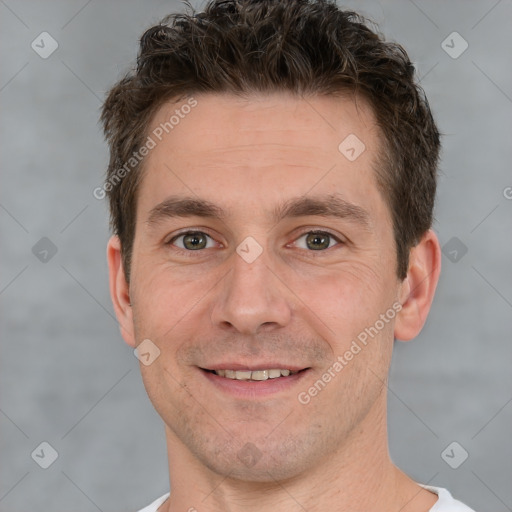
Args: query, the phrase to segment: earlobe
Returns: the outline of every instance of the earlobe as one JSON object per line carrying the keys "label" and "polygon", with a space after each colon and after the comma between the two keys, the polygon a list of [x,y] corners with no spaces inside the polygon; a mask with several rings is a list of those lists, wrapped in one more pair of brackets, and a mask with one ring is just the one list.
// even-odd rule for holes
{"label": "earlobe", "polygon": [[396,318],[394,335],[396,339],[404,341],[410,340],[417,336],[425,324],[434,296],[440,273],[441,263],[441,253],[439,241],[433,230],[428,230],[418,244],[410,250],[408,273],[401,285],[399,298],[402,308]]}
{"label": "earlobe", "polygon": [[115,235],[109,239],[107,247],[107,258],[109,270],[109,285],[111,298],[116,316],[119,323],[121,335],[127,344],[133,347],[136,345],[135,340],[133,324],[133,317],[129,293],[129,286],[126,280],[121,255],[121,243],[119,237]]}

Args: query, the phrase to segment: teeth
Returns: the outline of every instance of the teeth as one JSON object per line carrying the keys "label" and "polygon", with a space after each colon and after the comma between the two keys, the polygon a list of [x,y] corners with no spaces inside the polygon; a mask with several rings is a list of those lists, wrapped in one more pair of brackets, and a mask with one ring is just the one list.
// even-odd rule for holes
{"label": "teeth", "polygon": [[244,371],[236,370],[214,370],[214,373],[222,377],[237,380],[245,380],[262,381],[277,378],[283,376],[285,377],[299,372],[295,371],[291,371],[287,369],[270,369],[268,370]]}
{"label": "teeth", "polygon": [[261,370],[257,371],[250,372],[251,374],[251,379],[254,380],[263,381],[261,380],[266,380],[269,378],[268,375],[268,370]]}

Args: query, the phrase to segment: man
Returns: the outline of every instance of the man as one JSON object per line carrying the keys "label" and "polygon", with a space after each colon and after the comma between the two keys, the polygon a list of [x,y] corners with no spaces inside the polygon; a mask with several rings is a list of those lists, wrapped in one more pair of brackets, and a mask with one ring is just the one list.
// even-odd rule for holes
{"label": "man", "polygon": [[136,69],[112,88],[104,105],[102,119],[111,154],[106,183],[114,235],[107,244],[111,295],[123,338],[137,352],[147,393],[165,423],[171,491],[142,510],[168,512],[337,510],[391,512],[470,511],[443,489],[420,485],[393,465],[388,452],[386,418],[386,384],[394,340],[411,340],[421,331],[433,298],[440,271],[440,247],[431,226],[440,138],[425,97],[414,81],[414,69],[403,49],[376,36],[356,14],[339,10],[333,1],[210,1],[202,14],[171,15],[143,35]]}

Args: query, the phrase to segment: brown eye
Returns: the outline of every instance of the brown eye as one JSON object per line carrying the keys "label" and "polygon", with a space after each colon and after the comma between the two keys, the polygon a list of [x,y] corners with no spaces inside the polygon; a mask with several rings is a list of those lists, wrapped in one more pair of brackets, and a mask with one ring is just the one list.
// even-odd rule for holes
{"label": "brown eye", "polygon": [[330,248],[341,243],[339,239],[333,235],[327,232],[319,231],[313,231],[305,233],[296,240],[295,244],[298,248],[314,251],[322,251]]}
{"label": "brown eye", "polygon": [[206,234],[202,232],[198,231],[194,231],[181,234],[171,240],[171,243],[182,249],[193,251],[194,250],[198,250],[210,247],[212,247],[207,245],[210,237]]}
{"label": "brown eye", "polygon": [[331,237],[324,233],[309,233],[306,237],[306,244],[308,248],[314,250],[319,250],[326,249],[330,246]]}

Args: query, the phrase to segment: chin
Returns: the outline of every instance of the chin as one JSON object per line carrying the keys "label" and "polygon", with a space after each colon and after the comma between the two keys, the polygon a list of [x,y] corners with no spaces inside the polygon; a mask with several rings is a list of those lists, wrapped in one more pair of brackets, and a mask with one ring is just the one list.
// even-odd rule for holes
{"label": "chin", "polygon": [[217,439],[214,450],[208,445],[197,446],[194,455],[210,470],[217,475],[235,480],[248,482],[273,483],[294,478],[309,468],[318,454],[317,448],[310,443],[305,443],[303,437],[299,442],[288,436],[286,438],[269,440],[264,438],[257,439],[244,443],[224,440],[224,444]]}
{"label": "chin", "polygon": [[281,481],[287,480],[296,477],[301,473],[296,460],[290,463],[290,460],[282,461],[270,457],[263,454],[260,460],[253,466],[247,465],[243,462],[238,460],[235,462],[232,461],[224,463],[218,460],[205,460],[205,465],[213,472],[223,477],[243,482],[255,482],[272,484]]}

